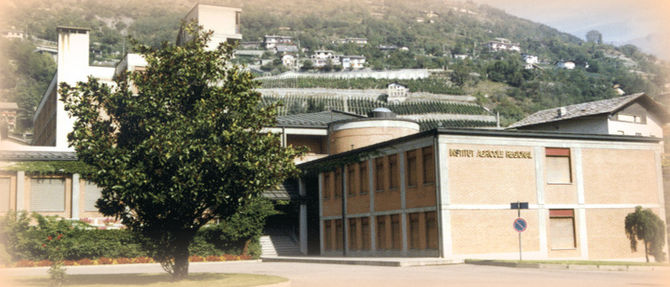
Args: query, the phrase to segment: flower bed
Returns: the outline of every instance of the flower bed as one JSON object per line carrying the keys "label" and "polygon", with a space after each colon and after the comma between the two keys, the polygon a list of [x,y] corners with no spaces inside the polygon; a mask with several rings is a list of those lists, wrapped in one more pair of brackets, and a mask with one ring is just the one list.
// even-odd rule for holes
{"label": "flower bed", "polygon": [[[76,261],[70,260],[65,260],[64,265],[69,266],[92,265],[121,264],[156,263],[153,259],[149,257],[123,258],[108,258],[103,257],[95,259],[81,259]],[[246,255],[237,255],[223,254],[225,255],[213,256],[208,256],[204,257],[195,255],[189,257],[189,262],[212,262],[231,261],[248,260],[252,259],[252,256]],[[8,264],[0,265],[5,268],[18,267],[35,267],[48,266],[52,263],[48,260],[33,261],[29,260],[22,260]]]}

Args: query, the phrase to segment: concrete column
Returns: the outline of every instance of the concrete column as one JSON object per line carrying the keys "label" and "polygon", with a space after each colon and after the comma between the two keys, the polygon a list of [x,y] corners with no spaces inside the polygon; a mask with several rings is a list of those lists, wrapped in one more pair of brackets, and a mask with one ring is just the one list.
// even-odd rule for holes
{"label": "concrete column", "polygon": [[79,219],[80,195],[80,175],[76,173],[72,175],[72,187],[71,208],[71,218],[76,220]]}
{"label": "concrete column", "polygon": [[544,187],[546,182],[544,173],[545,157],[544,147],[534,147],[534,154],[536,182],[536,191],[538,211],[538,224],[540,252],[544,258],[548,258],[547,233],[547,223],[548,213],[545,207]]}
{"label": "concrete column", "polygon": [[434,140],[435,171],[436,179],[437,218],[439,239],[439,256],[446,259],[452,255],[452,240],[451,231],[450,208],[450,202],[448,180],[448,151],[447,144],[439,142],[439,135]]}
{"label": "concrete column", "polygon": [[581,258],[585,259],[589,259],[588,250],[588,246],[587,223],[585,205],[585,195],[583,174],[582,157],[582,152],[581,148],[573,148],[572,153],[572,158],[574,158],[575,174],[574,180],[575,180],[577,187],[577,198],[578,202],[577,217],[579,233],[579,245],[581,252]]}
{"label": "concrete column", "polygon": [[[375,200],[374,177],[373,167],[374,161],[373,159],[369,159],[367,164],[368,170],[369,195],[370,201],[370,215],[375,211],[374,199]],[[371,215],[369,218],[370,237],[371,247],[371,251],[375,252],[376,248],[376,217]]]}
{"label": "concrete column", "polygon": [[323,208],[323,173],[319,173],[318,178],[318,188],[319,220],[319,236],[320,254],[323,255],[325,254],[325,249],[324,242],[325,238],[324,233]]}
{"label": "concrete column", "polygon": [[400,190],[401,208],[400,221],[402,236],[401,235],[402,245],[402,254],[407,256],[408,250],[408,235],[406,205],[406,186],[405,153],[401,151],[398,155],[399,174],[400,180]]}
{"label": "concrete column", "polygon": [[[307,255],[307,206],[303,201],[300,205],[299,214],[299,239],[300,251],[303,255]],[[301,178],[299,181],[299,194],[303,199],[306,195],[305,184]]]}
{"label": "concrete column", "polygon": [[25,193],[25,172],[23,171],[19,171],[17,172],[16,185],[16,193],[17,191],[16,198],[16,211],[21,211],[26,209],[24,207],[25,203],[24,195]]}

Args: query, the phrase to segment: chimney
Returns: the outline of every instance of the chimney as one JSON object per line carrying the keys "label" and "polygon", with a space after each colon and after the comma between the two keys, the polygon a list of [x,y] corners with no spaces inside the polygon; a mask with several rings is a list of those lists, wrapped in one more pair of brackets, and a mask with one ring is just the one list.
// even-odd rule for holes
{"label": "chimney", "polygon": [[72,85],[76,84],[76,82],[85,80],[88,72],[89,56],[89,29],[72,27],[61,27],[57,27],[58,35],[58,47],[57,66],[58,82],[66,82]]}
{"label": "chimney", "polygon": [[565,107],[561,107],[557,110],[558,112],[558,117],[562,117],[566,115],[567,113],[567,109]]}

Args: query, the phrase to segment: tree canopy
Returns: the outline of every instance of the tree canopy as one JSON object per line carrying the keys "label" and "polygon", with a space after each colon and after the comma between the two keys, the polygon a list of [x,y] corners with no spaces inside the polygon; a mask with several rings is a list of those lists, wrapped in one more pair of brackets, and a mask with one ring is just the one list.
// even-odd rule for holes
{"label": "tree canopy", "polygon": [[644,209],[640,206],[637,206],[634,212],[627,215],[625,219],[625,228],[626,234],[630,240],[631,251],[637,251],[637,241],[642,239],[645,249],[645,253],[646,261],[649,262],[649,255],[653,255],[657,262],[661,262],[665,260],[665,255],[663,251],[663,248],[665,244],[665,225],[659,217],[649,209]]}
{"label": "tree canopy", "polygon": [[117,77],[115,87],[105,86],[92,77],[74,87],[61,83],[62,98],[70,115],[76,118],[74,131],[67,136],[79,159],[93,168],[90,179],[102,188],[102,195],[96,204],[102,214],[119,218],[125,226],[146,238],[147,246],[152,255],[176,279],[184,279],[188,273],[189,247],[197,230],[214,219],[224,220],[255,199],[265,190],[273,187],[298,172],[292,160],[301,153],[293,148],[281,147],[279,136],[262,130],[275,123],[275,106],[260,107],[261,95],[253,89],[258,85],[250,73],[231,63],[232,47],[223,43],[213,50],[205,49],[211,35],[189,25],[194,39],[177,47],[164,42],[159,49],[137,44],[134,49],[143,55],[148,64],[145,70],[125,73]]}

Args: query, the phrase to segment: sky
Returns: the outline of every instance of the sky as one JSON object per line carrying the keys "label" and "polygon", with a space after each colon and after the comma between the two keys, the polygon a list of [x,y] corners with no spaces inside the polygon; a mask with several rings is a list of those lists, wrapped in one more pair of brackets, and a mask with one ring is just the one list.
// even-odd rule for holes
{"label": "sky", "polygon": [[670,1],[664,0],[517,0],[474,0],[474,2],[485,4],[504,10],[510,14],[544,24],[574,35],[583,38],[588,30],[598,30],[603,34],[603,41],[608,43],[621,44],[632,43],[647,51],[670,61],[670,21],[668,20],[670,12]]}

